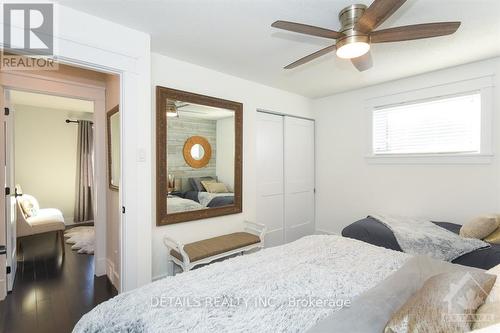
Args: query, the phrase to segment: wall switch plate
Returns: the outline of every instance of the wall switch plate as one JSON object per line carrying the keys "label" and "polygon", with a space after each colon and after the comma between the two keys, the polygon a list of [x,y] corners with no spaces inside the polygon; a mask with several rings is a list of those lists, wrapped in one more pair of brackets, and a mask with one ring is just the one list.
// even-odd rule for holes
{"label": "wall switch plate", "polygon": [[146,160],[146,153],[145,149],[141,148],[139,150],[138,148],[137,155],[137,161],[140,162],[145,162]]}

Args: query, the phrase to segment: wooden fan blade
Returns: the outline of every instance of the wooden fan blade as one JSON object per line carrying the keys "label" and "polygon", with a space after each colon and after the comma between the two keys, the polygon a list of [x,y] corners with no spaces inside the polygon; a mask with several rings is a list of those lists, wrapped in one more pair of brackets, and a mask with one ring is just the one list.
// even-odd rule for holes
{"label": "wooden fan blade", "polygon": [[337,39],[345,36],[343,34],[336,31],[318,27],[297,23],[286,21],[279,21],[281,20],[275,22],[271,25],[272,27],[285,30],[314,36],[332,39]]}
{"label": "wooden fan blade", "polygon": [[294,68],[311,61],[321,56],[334,51],[336,50],[336,46],[332,45],[318,51],[300,59],[284,67],[284,69],[290,69]]}
{"label": "wooden fan blade", "polygon": [[361,72],[365,71],[369,69],[373,66],[373,60],[371,54],[371,52],[367,52],[366,54],[360,57],[355,58],[351,59],[352,64]]}
{"label": "wooden fan blade", "polygon": [[358,21],[355,26],[354,30],[365,33],[369,33],[379,26],[397,10],[408,0],[375,0],[370,6],[364,13]]}
{"label": "wooden fan blade", "polygon": [[404,26],[386,29],[372,32],[370,36],[372,44],[373,43],[395,42],[420,39],[436,37],[449,35],[454,33],[457,31],[461,24],[460,22],[441,22],[439,23],[433,23]]}

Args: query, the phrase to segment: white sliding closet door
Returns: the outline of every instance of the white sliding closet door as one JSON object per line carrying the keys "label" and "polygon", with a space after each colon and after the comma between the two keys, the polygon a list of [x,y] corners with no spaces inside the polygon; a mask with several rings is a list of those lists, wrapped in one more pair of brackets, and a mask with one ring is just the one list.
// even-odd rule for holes
{"label": "white sliding closet door", "polygon": [[266,225],[267,231],[265,241],[266,247],[283,244],[284,240],[284,179],[283,162],[284,154],[283,131],[283,116],[275,115],[266,113],[258,112],[257,119],[257,212],[256,216],[257,222]]}
{"label": "white sliding closet door", "polygon": [[284,165],[285,193],[285,242],[290,242],[300,238],[314,233],[315,177],[315,146],[314,121],[291,117],[284,117]]}

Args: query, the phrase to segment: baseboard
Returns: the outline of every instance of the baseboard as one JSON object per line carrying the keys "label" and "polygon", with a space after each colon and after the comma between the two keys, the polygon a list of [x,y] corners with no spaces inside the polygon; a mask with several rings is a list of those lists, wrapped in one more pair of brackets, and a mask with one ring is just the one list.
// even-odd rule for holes
{"label": "baseboard", "polygon": [[[152,281],[155,281],[164,278],[168,276],[172,276],[174,275],[174,271],[176,268],[176,266],[172,260],[168,260],[167,263],[166,272],[160,273],[160,274],[153,277],[152,276]],[[177,269],[181,271],[180,267],[177,267]]]}
{"label": "baseboard", "polygon": [[152,281],[156,281],[164,278],[168,276],[171,276],[167,273],[163,273],[165,274],[161,274],[156,276],[152,278]]}
{"label": "baseboard", "polygon": [[110,281],[117,290],[119,290],[119,279],[120,277],[118,272],[116,271],[114,263],[111,260],[107,259],[106,260],[106,275]]}
{"label": "baseboard", "polygon": [[322,229],[316,229],[315,234],[320,235],[333,235],[342,236],[338,233]]}
{"label": "baseboard", "polygon": [[65,224],[66,231],[67,230],[78,227],[87,226],[94,226],[94,222],[92,221],[88,222],[81,222],[79,223]]}

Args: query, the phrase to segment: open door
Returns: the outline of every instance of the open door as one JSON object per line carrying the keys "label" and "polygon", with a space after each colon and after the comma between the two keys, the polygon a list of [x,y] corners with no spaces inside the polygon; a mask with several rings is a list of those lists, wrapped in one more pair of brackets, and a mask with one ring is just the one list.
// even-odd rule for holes
{"label": "open door", "polygon": [[4,106],[5,150],[5,179],[6,195],[5,199],[6,233],[6,254],[7,290],[12,292],[16,272],[17,264],[16,242],[17,238],[16,227],[16,213],[17,213],[15,189],[15,176],[14,133],[14,109],[10,103],[9,90],[4,90]]}
{"label": "open door", "polygon": [[[6,250],[7,246],[6,225],[6,197],[5,193],[0,193],[0,301],[5,298],[7,291],[7,280],[6,271],[7,261]],[[0,115],[0,139],[3,141],[0,145],[0,184],[5,186],[5,165],[6,159],[5,148],[6,146],[5,125],[6,127],[4,110],[5,106],[4,90],[2,86],[0,86],[0,106],[1,110]]]}

